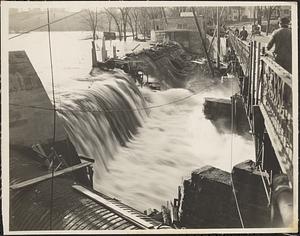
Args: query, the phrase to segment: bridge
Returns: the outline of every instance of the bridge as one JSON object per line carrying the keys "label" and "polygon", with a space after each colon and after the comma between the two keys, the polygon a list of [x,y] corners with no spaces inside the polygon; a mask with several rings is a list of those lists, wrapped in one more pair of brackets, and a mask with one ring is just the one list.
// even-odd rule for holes
{"label": "bridge", "polygon": [[254,39],[249,42],[241,40],[235,36],[233,32],[229,32],[228,40],[232,53],[232,58],[233,70],[238,75],[240,88],[240,92],[239,96],[243,102],[255,143],[256,163],[260,171],[268,174],[269,177],[266,181],[263,177],[266,191],[269,200],[276,189],[271,190],[273,176],[278,174],[282,176],[286,179],[286,184],[292,192],[293,186],[293,129],[292,98],[293,91],[292,86],[292,75],[275,62],[270,56],[266,55],[265,50],[261,42]]}
{"label": "bridge", "polygon": [[[228,37],[229,45],[232,52],[232,58],[233,70],[238,76],[240,88],[240,93],[238,97],[242,100],[254,139],[255,145],[256,164],[261,174],[267,197],[270,206],[272,197],[277,196],[275,200],[277,204],[282,218],[285,223],[289,224],[292,217],[293,199],[292,194],[287,197],[278,197],[283,188],[293,194],[293,120],[292,107],[293,101],[292,75],[287,71],[275,62],[270,56],[266,54],[264,46],[254,38],[250,42],[239,40],[231,30]],[[268,178],[263,177],[264,174]],[[274,178],[275,175],[279,177]]]}

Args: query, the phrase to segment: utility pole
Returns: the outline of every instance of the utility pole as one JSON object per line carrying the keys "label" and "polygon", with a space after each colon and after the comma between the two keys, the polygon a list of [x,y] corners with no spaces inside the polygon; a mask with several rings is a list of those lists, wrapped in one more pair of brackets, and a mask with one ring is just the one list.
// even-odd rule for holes
{"label": "utility pole", "polygon": [[219,7],[217,7],[217,68],[220,69],[220,22]]}
{"label": "utility pole", "polygon": [[167,24],[168,24],[165,11],[163,6],[162,8],[161,6],[162,13],[164,18],[165,24],[165,29],[167,29]]}
{"label": "utility pole", "polygon": [[211,72],[212,77],[214,77],[214,70],[210,59],[209,56],[206,46],[206,43],[202,35],[201,29],[196,15],[194,7],[192,7],[192,11],[194,16],[195,21],[199,34],[200,38],[202,42],[203,47],[205,52],[205,54],[207,58],[209,67]]}

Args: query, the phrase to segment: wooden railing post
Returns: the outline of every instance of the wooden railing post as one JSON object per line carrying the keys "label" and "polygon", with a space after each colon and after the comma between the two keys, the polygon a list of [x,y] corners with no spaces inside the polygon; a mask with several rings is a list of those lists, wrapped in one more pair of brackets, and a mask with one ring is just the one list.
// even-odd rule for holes
{"label": "wooden railing post", "polygon": [[256,62],[257,52],[256,41],[254,41],[253,44],[253,50],[252,59],[253,57],[252,66],[252,76],[250,77],[252,77],[251,81],[252,79],[251,90],[251,114],[250,112],[251,116],[250,117],[252,118],[254,101],[255,88],[256,72],[255,74],[256,70]]}
{"label": "wooden railing post", "polygon": [[261,69],[261,62],[260,58],[261,54],[261,44],[259,41],[258,46],[258,51],[257,66],[257,78],[256,89],[256,93],[255,104],[257,105],[259,101],[259,89],[261,77],[260,71]]}
{"label": "wooden railing post", "polygon": [[247,114],[249,117],[251,110],[251,95],[252,79],[252,67],[253,63],[252,65],[253,55],[253,42],[251,42],[250,45],[250,61],[249,70],[248,83],[248,87],[247,104]]}
{"label": "wooden railing post", "polygon": [[265,69],[265,65],[264,61],[261,61],[261,78],[260,76],[261,81],[261,85],[260,98],[260,103],[261,103],[265,102],[263,100],[264,93],[265,79],[264,81],[265,74],[264,76]]}

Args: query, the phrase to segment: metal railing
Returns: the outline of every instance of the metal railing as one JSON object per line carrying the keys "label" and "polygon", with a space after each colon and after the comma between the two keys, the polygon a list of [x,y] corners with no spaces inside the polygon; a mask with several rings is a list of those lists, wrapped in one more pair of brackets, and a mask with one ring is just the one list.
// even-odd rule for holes
{"label": "metal railing", "polygon": [[293,127],[292,104],[292,75],[280,66],[274,61],[267,57],[262,57],[261,60],[260,85],[260,105],[263,110],[267,113],[274,130],[282,146],[282,150],[288,157],[292,158],[293,148]]}
{"label": "metal railing", "polygon": [[249,71],[250,61],[249,62],[250,56],[249,58],[250,52],[249,46],[247,41],[243,41],[237,37],[235,36],[233,32],[229,32],[229,40],[233,49],[239,60],[239,62],[241,66],[244,71]]}

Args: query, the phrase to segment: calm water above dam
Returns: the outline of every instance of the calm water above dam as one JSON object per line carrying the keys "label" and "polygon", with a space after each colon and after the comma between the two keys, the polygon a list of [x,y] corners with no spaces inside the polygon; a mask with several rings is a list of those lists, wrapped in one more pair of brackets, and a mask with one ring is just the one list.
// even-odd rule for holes
{"label": "calm water above dam", "polygon": [[[148,208],[156,208],[160,210],[161,205],[177,196],[177,188],[183,178],[190,176],[191,171],[208,164],[230,172],[232,153],[233,164],[254,158],[253,142],[235,134],[232,140],[231,133],[220,134],[209,120],[205,119],[202,109],[205,96],[227,98],[235,91],[231,87],[219,83],[213,87],[211,82],[201,78],[192,78],[186,89],[171,89],[164,91],[153,92],[146,88],[138,90],[127,82],[128,78],[126,74],[120,71],[114,74],[105,73],[93,78],[89,74],[91,67],[91,44],[89,40],[82,40],[88,33],[74,32],[52,32],[52,39],[55,88],[58,106],[68,111],[61,114],[66,122],[66,129],[78,152],[95,159],[94,172],[94,188],[115,197],[137,209],[142,211]],[[30,33],[24,37],[13,39],[9,50],[25,50],[51,98],[51,84],[48,41],[46,32]],[[139,43],[130,41],[125,44],[116,41],[117,47],[130,49]],[[200,93],[181,102],[173,103],[171,102],[193,94],[188,88]],[[107,47],[111,44],[107,40]],[[71,112],[76,110],[85,112]],[[155,107],[150,110],[146,107]],[[112,112],[103,112],[108,109]],[[231,141],[233,148],[231,152]]]}

